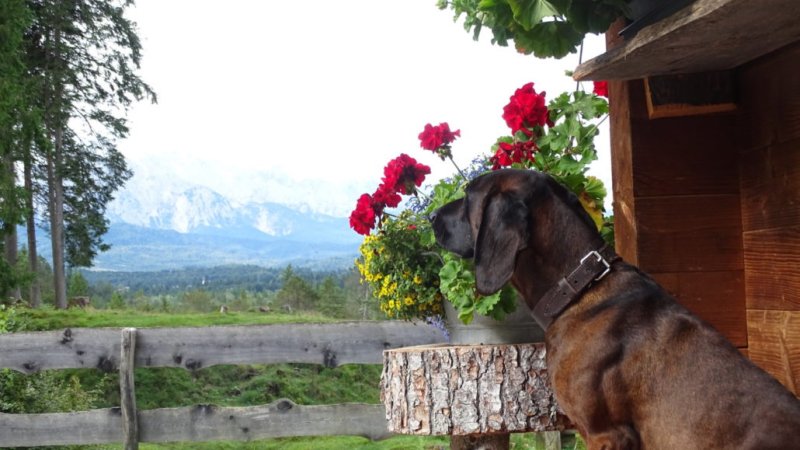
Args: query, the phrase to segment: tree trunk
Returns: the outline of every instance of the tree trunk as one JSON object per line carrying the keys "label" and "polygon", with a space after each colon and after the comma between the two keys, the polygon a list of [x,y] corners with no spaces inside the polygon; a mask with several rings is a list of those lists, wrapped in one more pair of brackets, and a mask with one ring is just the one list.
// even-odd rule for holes
{"label": "tree trunk", "polygon": [[63,191],[62,177],[60,171],[62,159],[64,130],[67,121],[63,118],[63,85],[62,76],[59,71],[61,63],[61,32],[57,24],[54,34],[52,47],[45,46],[53,51],[47,55],[48,65],[53,72],[49,85],[45,89],[46,95],[52,91],[52,96],[47,99],[48,106],[46,116],[46,122],[52,141],[52,149],[46,152],[46,160],[48,188],[48,208],[50,219],[54,290],[55,296],[55,308],[60,309],[66,309],[67,305],[66,292],[66,278],[64,260]]}
{"label": "tree trunk", "polygon": [[[4,239],[4,247],[5,253],[4,257],[6,261],[12,268],[16,266],[18,255],[18,237],[16,225],[12,223],[5,232]],[[18,300],[21,298],[21,292],[19,286],[12,287],[9,292],[4,293],[5,296]]]}
{"label": "tree trunk", "polygon": [[[16,267],[18,256],[18,244],[17,223],[5,223],[2,232],[3,236],[4,258],[8,264],[12,269]],[[1,166],[3,171],[7,172],[7,175],[14,185],[16,182],[16,175],[13,160],[3,162]],[[21,297],[19,286],[15,286],[7,292],[0,292],[5,297],[9,297],[19,300]]]}
{"label": "tree trunk", "polygon": [[64,259],[63,201],[63,191],[62,180],[57,165],[60,160],[61,148],[63,141],[63,129],[57,127],[54,138],[54,152],[48,153],[47,163],[49,198],[49,204],[51,235],[52,257],[55,297],[55,308],[60,309],[66,309],[67,305],[66,292],[66,277]]}
{"label": "tree trunk", "polygon": [[[29,303],[32,308],[38,308],[41,304],[41,292],[39,284],[38,269],[38,259],[34,209],[33,194],[34,189],[32,177],[32,154],[27,154],[24,160],[24,184],[26,192],[26,225],[28,252],[28,266],[29,270],[34,276],[29,291]],[[32,151],[29,146],[28,151]]]}
{"label": "tree trunk", "polygon": [[[557,406],[549,383],[545,360],[545,348],[543,343],[505,345],[456,345],[428,347],[410,347],[384,351],[381,397],[385,406],[389,430],[396,433],[423,435],[488,435],[513,432],[534,432],[564,430],[570,423]],[[469,445],[470,438],[462,441]]]}

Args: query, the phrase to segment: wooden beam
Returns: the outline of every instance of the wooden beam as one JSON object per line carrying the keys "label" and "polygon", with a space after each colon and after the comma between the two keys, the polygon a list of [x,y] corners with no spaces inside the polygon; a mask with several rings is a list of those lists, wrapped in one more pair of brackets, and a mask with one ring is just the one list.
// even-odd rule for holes
{"label": "wooden beam", "polygon": [[621,80],[643,78],[648,76],[685,73],[691,73],[731,69],[800,40],[800,2],[792,0],[698,0],[673,15],[646,27],[624,44],[578,66],[572,76],[577,80]]}
{"label": "wooden beam", "polygon": [[[413,345],[441,343],[445,340],[440,331],[428,325],[396,321],[377,321],[373,322],[344,322],[325,324],[288,324],[253,326],[232,326],[189,328],[165,328],[137,329],[136,367],[180,367],[191,370],[222,364],[314,363],[332,367],[344,364],[381,364],[382,350]],[[118,369],[120,352],[119,329],[66,329],[61,331],[4,334],[0,336],[0,368],[8,368],[27,373],[50,369],[77,368],[96,368],[109,372]]]}
{"label": "wooden beam", "polygon": [[356,435],[374,439],[382,439],[390,436],[385,422],[383,405],[355,404],[321,405],[298,405],[283,398],[268,405],[253,407],[220,407],[208,405],[140,411],[141,428],[140,437],[142,442],[192,441],[197,442],[216,440],[248,441],[258,439],[304,436]]}
{"label": "wooden beam", "polygon": [[122,332],[120,363],[119,371],[120,375],[120,400],[122,413],[123,445],[125,450],[138,450],[138,414],[136,406],[134,375],[135,362],[134,364],[136,342],[136,328],[124,328]]}
{"label": "wooden beam", "polygon": [[751,360],[776,378],[785,386],[796,395],[800,395],[800,311],[785,311],[747,310],[749,347],[748,345],[748,353]]}
{"label": "wooden beam", "polygon": [[67,413],[23,414],[12,414],[0,413],[0,442],[4,447],[97,444],[117,442],[122,442],[122,431],[121,414],[119,408],[109,408]]}
{"label": "wooden beam", "polygon": [[[283,399],[267,405],[248,407],[220,407],[212,405],[201,405],[140,411],[139,424],[139,437],[141,442],[154,442],[232,440],[244,441],[282,437],[305,436],[354,435],[364,436],[371,439],[382,439],[390,436],[384,417],[384,406],[377,404],[342,404],[305,406]],[[0,442],[4,447],[123,443],[121,408],[112,408],[67,413],[27,414],[10,414],[0,413]]]}

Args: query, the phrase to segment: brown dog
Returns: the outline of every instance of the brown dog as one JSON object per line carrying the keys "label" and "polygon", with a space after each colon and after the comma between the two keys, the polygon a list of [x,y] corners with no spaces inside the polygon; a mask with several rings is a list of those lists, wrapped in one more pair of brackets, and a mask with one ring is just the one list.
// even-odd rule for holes
{"label": "brown dog", "polygon": [[448,250],[475,260],[477,288],[482,295],[495,292],[510,280],[546,330],[547,363],[557,400],[587,441],[589,450],[800,449],[800,401],[773,378],[746,359],[722,335],[681,306],[656,283],[608,249],[576,197],[550,177],[538,172],[506,169],[482,176],[469,184],[465,198],[443,206],[431,219],[438,243]]}

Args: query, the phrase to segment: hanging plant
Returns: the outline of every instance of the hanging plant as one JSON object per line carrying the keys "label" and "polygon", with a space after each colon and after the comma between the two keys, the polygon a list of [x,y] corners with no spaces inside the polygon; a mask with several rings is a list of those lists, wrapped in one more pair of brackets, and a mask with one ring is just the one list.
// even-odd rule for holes
{"label": "hanging plant", "polygon": [[629,15],[628,0],[439,0],[436,5],[441,9],[451,9],[455,14],[454,21],[464,16],[464,27],[477,41],[484,27],[492,31],[492,44],[506,46],[512,41],[519,52],[542,58],[550,57],[559,58],[575,52],[587,33],[603,33],[619,17]]}

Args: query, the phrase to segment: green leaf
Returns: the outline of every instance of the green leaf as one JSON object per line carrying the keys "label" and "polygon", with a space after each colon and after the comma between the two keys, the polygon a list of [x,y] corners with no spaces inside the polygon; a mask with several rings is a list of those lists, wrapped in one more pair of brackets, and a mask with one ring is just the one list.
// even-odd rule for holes
{"label": "green leaf", "polygon": [[570,53],[576,52],[578,45],[582,42],[583,34],[578,32],[567,22],[542,22],[532,27],[529,31],[521,33],[516,33],[514,37],[517,49],[527,54],[533,53],[536,57],[545,58],[550,57],[561,58]]}
{"label": "green leaf", "polygon": [[483,315],[489,315],[496,305],[500,302],[501,298],[500,291],[490,295],[485,296],[481,296],[478,300],[475,308],[477,312]]}
{"label": "green leaf", "polygon": [[459,309],[458,312],[459,319],[465,324],[467,325],[471,323],[474,317],[474,308],[469,308],[467,309]]}
{"label": "green leaf", "polygon": [[519,24],[527,31],[539,23],[546,17],[559,15],[558,10],[547,0],[507,0],[513,12],[514,20]]}

